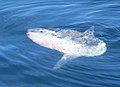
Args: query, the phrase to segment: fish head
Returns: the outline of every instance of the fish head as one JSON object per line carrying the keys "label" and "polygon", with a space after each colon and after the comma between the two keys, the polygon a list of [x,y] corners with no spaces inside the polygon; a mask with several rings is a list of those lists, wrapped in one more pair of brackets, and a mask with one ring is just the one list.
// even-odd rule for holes
{"label": "fish head", "polygon": [[30,38],[43,38],[47,36],[56,36],[58,34],[56,32],[51,30],[45,29],[41,29],[43,28],[39,29],[29,29],[27,32],[27,36]]}
{"label": "fish head", "polygon": [[40,28],[42,29],[29,29],[27,32],[27,36],[34,42],[38,44],[43,46],[45,44],[49,45],[49,43],[47,43],[51,41],[48,41],[54,37],[56,37],[56,32],[48,29],[44,29]]}
{"label": "fish head", "polygon": [[51,35],[56,34],[55,31],[50,30],[46,29],[29,29],[27,32],[28,37],[30,35],[36,34],[37,36],[38,34],[41,35]]}

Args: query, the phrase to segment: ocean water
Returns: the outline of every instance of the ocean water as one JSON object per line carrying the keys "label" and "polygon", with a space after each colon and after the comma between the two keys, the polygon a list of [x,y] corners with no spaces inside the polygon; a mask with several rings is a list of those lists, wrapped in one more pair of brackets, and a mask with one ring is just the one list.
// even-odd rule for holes
{"label": "ocean water", "polygon": [[[120,87],[120,4],[120,0],[18,0],[0,0],[0,87]],[[29,39],[26,34],[27,30],[33,28],[48,28],[73,29],[82,32],[89,28],[89,27],[95,25],[95,36],[105,41],[107,45],[107,51],[103,55],[95,57],[80,57],[76,59],[72,60],[68,62],[58,70],[54,70],[53,67],[62,56],[63,54],[57,51],[45,48],[36,44]]]}

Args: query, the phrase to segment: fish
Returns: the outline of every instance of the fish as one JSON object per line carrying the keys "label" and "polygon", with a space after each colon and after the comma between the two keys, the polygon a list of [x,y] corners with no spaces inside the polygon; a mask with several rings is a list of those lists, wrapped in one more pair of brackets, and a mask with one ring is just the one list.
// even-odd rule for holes
{"label": "fish", "polygon": [[61,52],[63,55],[61,59],[57,62],[53,68],[56,69],[58,69],[70,60],[73,59],[84,56],[88,57],[99,56],[106,52],[107,48],[106,43],[102,40],[96,37],[95,38],[94,31],[94,26],[91,27],[85,31],[84,32],[80,32],[76,30],[67,29],[65,30],[66,29],[61,29],[57,31],[50,29],[41,28],[35,29],[28,29],[27,34],[27,35],[32,41],[41,46],[55,50]]}

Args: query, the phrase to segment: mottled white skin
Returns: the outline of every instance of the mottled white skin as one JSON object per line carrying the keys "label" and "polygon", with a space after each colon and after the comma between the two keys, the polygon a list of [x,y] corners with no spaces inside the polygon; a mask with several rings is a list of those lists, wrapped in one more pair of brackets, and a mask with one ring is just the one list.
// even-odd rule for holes
{"label": "mottled white skin", "polygon": [[[70,58],[70,59],[75,58],[81,56],[97,56],[101,55],[105,52],[107,48],[106,47],[106,43],[103,41],[99,39],[94,37],[93,35],[92,39],[88,32],[83,33],[83,36],[80,32],[80,35],[82,37],[79,37],[80,41],[76,41],[75,39],[79,36],[77,33],[79,32],[77,31],[76,30],[77,37],[75,38],[75,35],[73,40],[72,38],[71,40],[72,36],[69,36],[69,34],[71,34],[72,30],[70,33],[68,33],[67,32],[68,36],[66,34],[66,36],[61,38],[61,30],[59,35],[59,32],[52,31],[47,29],[41,29],[37,30],[35,29],[31,29],[29,30],[28,30],[27,34],[30,39],[34,42],[42,46],[47,48],[54,49],[65,54],[61,60],[57,63],[57,68],[61,66],[60,63],[61,65],[63,61],[64,61]],[[85,41],[83,41],[84,39],[91,43],[96,43],[96,45],[92,44],[94,45],[83,43]],[[92,33],[91,32],[90,30],[90,33],[91,34],[94,34]],[[83,40],[80,39],[82,38]],[[62,62],[60,61],[62,60]]]}

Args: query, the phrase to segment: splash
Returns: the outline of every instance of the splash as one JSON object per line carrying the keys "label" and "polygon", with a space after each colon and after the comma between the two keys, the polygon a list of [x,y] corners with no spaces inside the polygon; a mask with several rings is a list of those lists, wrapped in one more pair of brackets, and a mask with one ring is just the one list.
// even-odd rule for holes
{"label": "splash", "polygon": [[83,33],[78,31],[72,30],[66,30],[54,31],[46,29],[32,29],[28,30],[27,34],[30,39],[34,42],[38,44],[47,48],[53,49],[58,51],[64,54],[62,58],[58,61],[54,67],[54,69],[58,69],[59,68],[63,65],[69,60],[82,56],[97,56],[102,55],[107,49],[106,44],[103,40],[99,40],[101,39],[95,37],[94,34],[94,26],[92,26],[92,27],[88,29],[84,32]]}

